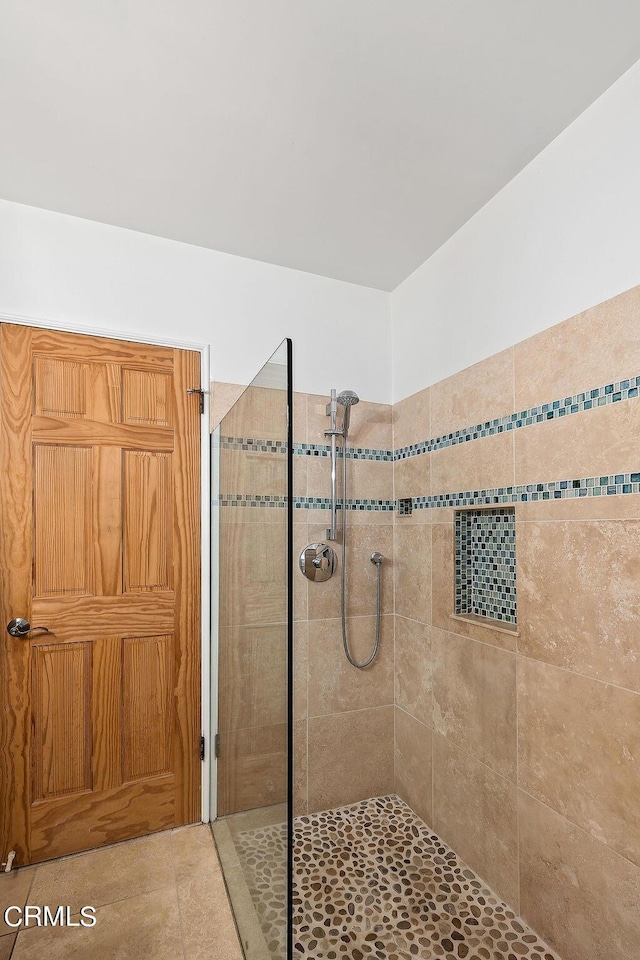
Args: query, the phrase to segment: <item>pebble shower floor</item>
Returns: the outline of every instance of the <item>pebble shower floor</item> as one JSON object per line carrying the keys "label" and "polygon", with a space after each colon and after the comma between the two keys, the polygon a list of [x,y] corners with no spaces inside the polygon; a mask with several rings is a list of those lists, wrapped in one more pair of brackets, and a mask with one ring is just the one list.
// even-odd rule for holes
{"label": "pebble shower floor", "polygon": [[[561,960],[554,952],[457,857],[399,797],[389,796],[295,819],[294,884],[294,957],[299,960],[414,960]],[[275,958],[283,958],[285,935],[281,906],[284,887],[283,824],[239,833],[235,842],[270,953]]]}

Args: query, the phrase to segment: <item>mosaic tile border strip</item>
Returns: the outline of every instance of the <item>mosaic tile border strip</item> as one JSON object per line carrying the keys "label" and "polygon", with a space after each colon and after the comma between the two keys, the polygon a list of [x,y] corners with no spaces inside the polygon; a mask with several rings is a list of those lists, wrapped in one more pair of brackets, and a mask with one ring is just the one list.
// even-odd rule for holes
{"label": "mosaic tile border strip", "polygon": [[286,506],[288,502],[288,498],[274,495],[232,494],[224,494],[212,500],[212,506],[217,507],[261,508],[282,508]]}
{"label": "mosaic tile border strip", "polygon": [[248,452],[262,452],[280,454],[286,454],[288,447],[287,441],[248,438],[220,437],[215,445],[219,449],[229,449],[240,450]]}
{"label": "mosaic tile border strip", "polygon": [[[410,498],[413,510],[447,507],[480,506],[590,497],[636,494],[640,493],[640,472],[518,485],[480,490],[444,493]],[[288,502],[287,498],[278,496],[226,493],[212,500],[213,506],[242,507],[284,507]],[[354,499],[348,501],[347,509],[359,511],[374,511],[393,512],[396,508],[397,500]],[[293,497],[294,509],[330,509],[331,500],[324,497]]]}
{"label": "mosaic tile border strip", "polygon": [[[288,498],[276,495],[230,494],[226,493],[212,500],[212,505],[217,507],[264,508],[284,508],[288,503]],[[396,502],[391,500],[355,499],[347,501],[347,509],[351,511],[374,511],[393,512]],[[329,510],[331,506],[331,498],[293,497],[293,509]],[[342,506],[338,504],[338,511]]]}
{"label": "mosaic tile border strip", "polygon": [[640,493],[640,472],[519,485],[481,490],[439,494],[412,498],[413,509],[427,509],[441,507],[452,507],[517,503],[522,502],[633,494]]}
{"label": "mosaic tile border strip", "polygon": [[549,420],[579,413],[617,402],[637,398],[640,391],[640,376],[636,376],[599,387],[583,391],[575,395],[535,406],[526,410],[472,426],[451,433],[396,449],[393,459],[397,461],[473,440],[529,426]]}
{"label": "mosaic tile border strip", "polygon": [[466,510],[455,512],[455,614],[464,616],[473,615],[512,624],[517,624],[515,545],[516,540],[515,507],[500,507],[485,510]]}
{"label": "mosaic tile border strip", "polygon": [[[584,412],[613,403],[637,398],[640,394],[640,375],[583,391],[573,396],[538,405],[528,409],[392,450],[371,448],[349,447],[347,451],[347,459],[386,462],[396,462],[437,450],[482,438],[530,426],[553,419]],[[287,453],[287,441],[248,438],[220,437],[216,445],[222,449],[236,449],[250,452]],[[331,448],[329,444],[293,443],[293,455],[325,458],[330,456]],[[337,455],[342,456],[340,446]]]}
{"label": "mosaic tile border strip", "polygon": [[[358,499],[347,500],[347,509],[351,511],[370,511],[393,512],[395,508],[395,500]],[[331,509],[331,502],[330,498],[294,497],[294,509]],[[342,509],[339,502],[338,510]]]}
{"label": "mosaic tile border strip", "polygon": [[[394,453],[390,450],[384,450],[372,448],[362,448],[349,446],[347,449],[347,459],[352,459],[356,460],[361,459],[373,461],[388,462],[394,462]],[[294,444],[293,453],[299,455],[321,457],[330,457],[331,453],[331,449],[330,445],[318,444],[301,443],[299,444]],[[338,451],[338,458],[342,458],[342,448],[339,444]]]}
{"label": "mosaic tile border strip", "polygon": [[[217,449],[226,449],[239,450],[247,452],[259,452],[285,454],[288,448],[286,441],[235,437],[220,437],[215,444]],[[393,451],[373,448],[347,447],[347,459],[359,459],[376,461],[393,462],[394,458]],[[326,444],[293,443],[293,454],[297,456],[304,456],[328,458],[331,454],[331,446]],[[338,457],[342,458],[342,448],[338,445]]]}

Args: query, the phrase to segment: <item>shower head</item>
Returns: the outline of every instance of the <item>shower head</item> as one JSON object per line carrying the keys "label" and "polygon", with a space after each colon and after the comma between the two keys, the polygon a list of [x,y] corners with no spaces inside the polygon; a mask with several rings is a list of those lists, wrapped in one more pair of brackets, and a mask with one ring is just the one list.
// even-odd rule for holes
{"label": "shower head", "polygon": [[337,402],[344,407],[343,420],[343,435],[346,440],[348,434],[350,419],[350,408],[359,402],[359,397],[354,391],[348,390],[344,390],[337,396]]}
{"label": "shower head", "polygon": [[339,394],[337,398],[337,402],[346,407],[349,407],[358,403],[360,398],[358,396],[354,391],[348,390],[344,390]]}

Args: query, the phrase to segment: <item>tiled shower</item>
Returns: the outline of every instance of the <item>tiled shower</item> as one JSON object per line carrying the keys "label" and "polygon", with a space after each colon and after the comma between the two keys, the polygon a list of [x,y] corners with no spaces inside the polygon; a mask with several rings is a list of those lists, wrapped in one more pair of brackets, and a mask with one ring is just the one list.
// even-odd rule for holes
{"label": "tiled shower", "polygon": [[[341,647],[339,577],[311,584],[294,570],[294,807],[301,846],[314,852],[298,862],[297,955],[315,957],[554,958],[565,960],[635,960],[640,940],[640,658],[638,654],[640,510],[640,288],[635,288],[392,405],[362,402],[353,410],[351,424],[348,625],[355,656],[368,654],[375,629],[375,570],[368,558],[374,550],[384,553],[381,649],[373,666],[361,672],[348,666]],[[325,540],[328,523],[329,468],[325,396],[294,395],[294,563],[305,544]],[[313,884],[328,885],[324,901]],[[246,796],[245,809],[262,804]]]}

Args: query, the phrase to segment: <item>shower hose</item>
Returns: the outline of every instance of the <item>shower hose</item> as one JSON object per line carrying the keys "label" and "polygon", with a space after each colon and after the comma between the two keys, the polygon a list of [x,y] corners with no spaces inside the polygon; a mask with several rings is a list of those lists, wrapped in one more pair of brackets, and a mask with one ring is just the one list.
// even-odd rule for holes
{"label": "shower hose", "polygon": [[342,509],[342,552],[341,575],[341,602],[342,639],[345,656],[350,664],[359,669],[363,669],[371,665],[377,656],[380,640],[381,606],[381,578],[382,558],[374,560],[377,555],[373,554],[372,561],[376,564],[377,579],[376,620],[375,639],[371,654],[363,663],[355,660],[350,651],[347,633],[346,614],[346,554],[347,530],[347,441],[345,436],[342,444],[343,456],[343,468],[342,472],[343,484]]}

